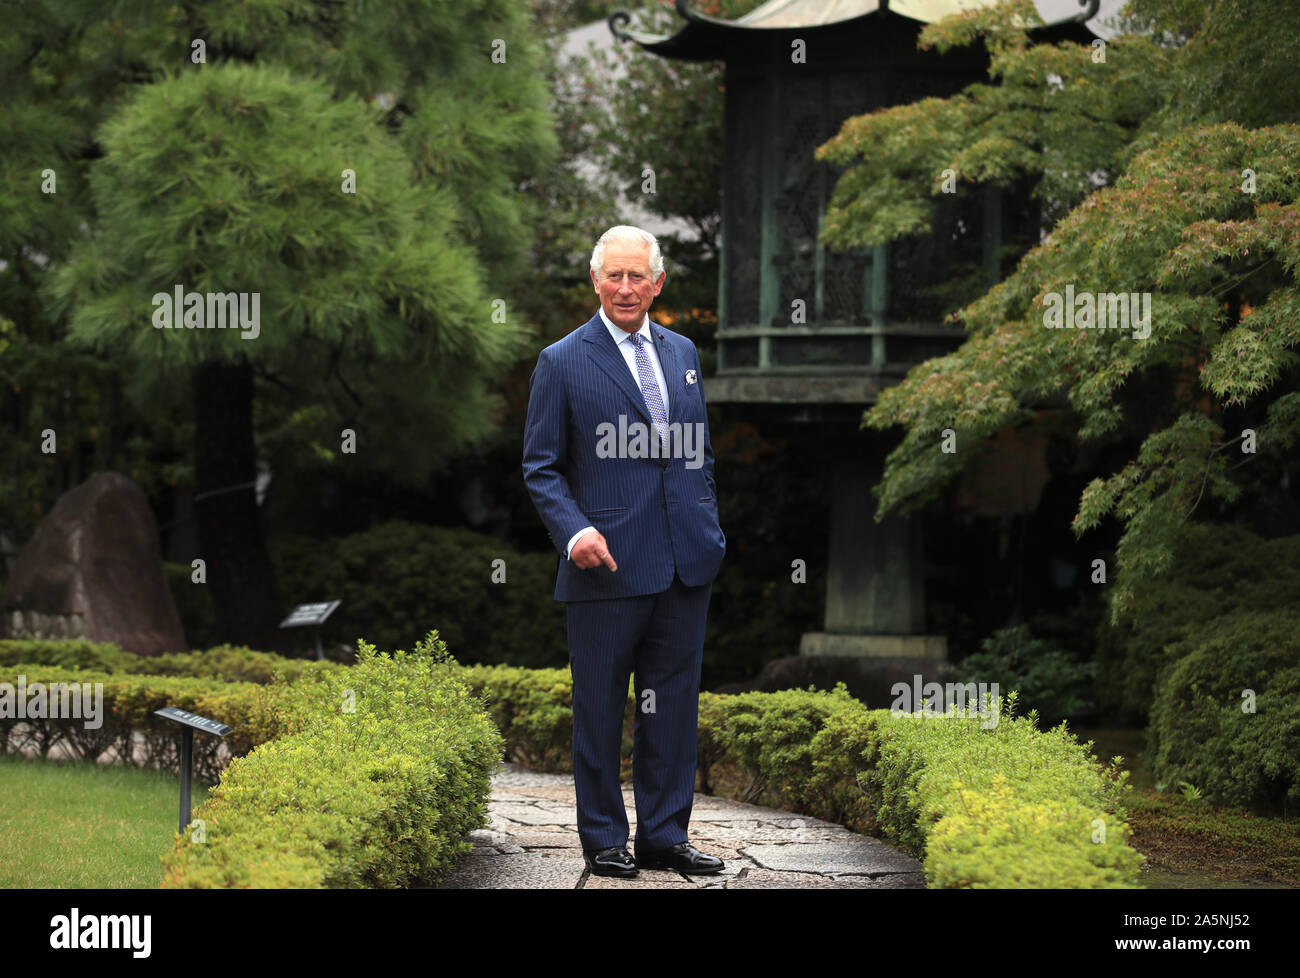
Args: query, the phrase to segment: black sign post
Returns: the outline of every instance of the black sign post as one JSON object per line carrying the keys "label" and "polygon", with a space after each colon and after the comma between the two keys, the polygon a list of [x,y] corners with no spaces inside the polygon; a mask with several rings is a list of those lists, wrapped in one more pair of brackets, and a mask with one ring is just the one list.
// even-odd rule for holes
{"label": "black sign post", "polygon": [[298,627],[311,625],[315,627],[315,639],[317,655],[317,660],[323,660],[324,656],[319,634],[319,627],[340,604],[340,600],[301,604],[295,607],[288,617],[278,626],[281,628]]}
{"label": "black sign post", "polygon": [[234,728],[227,725],[178,708],[169,706],[156,710],[153,714],[177,722],[182,728],[180,767],[181,789],[180,800],[179,831],[183,834],[191,819],[191,778],[193,737],[196,730],[222,738]]}

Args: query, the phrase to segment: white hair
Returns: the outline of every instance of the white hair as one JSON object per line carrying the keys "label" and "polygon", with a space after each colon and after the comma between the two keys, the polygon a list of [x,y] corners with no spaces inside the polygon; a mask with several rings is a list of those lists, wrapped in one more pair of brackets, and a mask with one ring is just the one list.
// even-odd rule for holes
{"label": "white hair", "polygon": [[664,270],[664,263],[660,247],[654,235],[637,227],[626,225],[618,225],[610,228],[601,235],[593,250],[590,261],[590,269],[599,277],[602,269],[607,244],[613,241],[648,245],[650,249],[649,261],[652,279],[657,280]]}

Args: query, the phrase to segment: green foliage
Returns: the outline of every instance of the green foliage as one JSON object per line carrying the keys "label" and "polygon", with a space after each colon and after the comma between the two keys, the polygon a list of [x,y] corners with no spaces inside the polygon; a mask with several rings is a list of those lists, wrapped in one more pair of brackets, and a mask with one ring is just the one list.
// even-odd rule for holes
{"label": "green foliage", "polygon": [[1098,177],[1109,180],[1132,152],[1134,129],[1158,109],[1167,92],[1170,52],[1148,37],[1134,35],[1113,41],[1106,62],[1093,62],[1091,49],[1074,43],[1034,44],[1026,29],[1042,23],[1030,0],[1019,0],[938,20],[922,30],[917,46],[942,52],[983,42],[990,54],[990,83],[971,84],[950,99],[928,98],[848,119],[839,134],[817,150],[817,159],[850,167],[835,186],[825,225],[826,241],[843,248],[877,244],[933,229],[934,197],[942,192],[945,169],[954,170],[962,194],[988,182],[1007,188],[1026,175],[1035,179],[1033,194],[1054,221],[1091,192]]}
{"label": "green foliage", "polygon": [[359,643],[357,665],[349,670],[320,670],[278,690],[275,711],[285,735],[234,761],[195,817],[203,820],[207,840],[199,844],[181,836],[165,859],[164,888],[403,887],[439,879],[469,845],[462,837],[484,824],[491,776],[502,754],[503,741],[434,631],[411,652],[378,653],[371,644]]}
{"label": "green foliage", "polygon": [[[460,668],[434,631],[410,653],[383,654],[360,642],[357,666],[294,660],[232,646],[150,659],[89,642],[0,642],[0,667],[7,682],[103,684],[103,724],[95,731],[73,718],[32,723],[18,751],[32,745],[43,755],[60,742],[89,760],[112,748],[135,764],[174,769],[178,761],[176,725],[152,715],[162,706],[177,706],[224,722],[235,728],[223,739],[196,737],[194,763],[199,780],[221,784],[194,817],[204,819],[207,841],[198,845],[180,837],[166,860],[166,886],[402,886],[438,878],[467,847],[462,835],[482,824],[490,778],[504,746],[481,703],[459,677]],[[0,743],[7,743],[21,720],[0,718]],[[47,665],[38,661],[100,664],[102,671]],[[145,736],[143,753],[131,747],[136,733]],[[227,767],[221,744],[236,758]],[[174,675],[134,674],[145,668]]]}
{"label": "green foliage", "polygon": [[[1095,62],[1086,46],[1031,44],[1023,29],[1035,18],[1026,0],[955,16],[926,28],[921,44],[986,44],[991,54],[991,85],[973,85],[952,98],[895,107],[850,120],[818,154],[833,163],[855,163],[838,183],[826,223],[827,240],[841,247],[890,240],[926,229],[942,171],[951,166],[967,184],[1035,179],[1049,234],[1021,260],[1013,274],[956,314],[971,334],[958,351],[916,366],[902,383],[885,391],[863,421],[873,427],[907,429],[876,491],[880,513],[923,505],[983,455],[983,446],[998,430],[1028,421],[1036,407],[1065,399],[1078,420],[1078,439],[1140,446],[1130,465],[1087,486],[1073,525],[1079,535],[1111,515],[1124,524],[1111,591],[1112,622],[1133,609],[1137,593],[1168,568],[1173,542],[1202,501],[1232,504],[1248,486],[1292,464],[1283,451],[1298,434],[1294,383],[1300,312],[1300,241],[1294,233],[1300,184],[1293,162],[1300,150],[1300,92],[1279,81],[1300,58],[1300,8],[1281,0],[1191,6],[1178,0],[1136,2],[1130,29],[1107,42],[1105,62]],[[1150,336],[1139,340],[1124,330],[1045,329],[1047,294],[1065,294],[1068,285],[1078,293],[1152,293]],[[1259,418],[1259,455],[1238,454],[1243,419]],[[939,451],[939,432],[957,430],[963,449],[954,455]]]}
{"label": "green foliage", "polygon": [[[1108,819],[1096,808],[1046,795],[1028,802],[1011,790],[1000,773],[987,790],[975,790],[956,784],[952,801],[960,806],[941,819],[931,832],[926,860],[927,884],[936,888],[1031,888],[1064,889],[1134,888],[1143,857],[1126,843],[1132,834],[1126,823]],[[1092,841],[1102,825],[1107,829],[1104,844]]]}
{"label": "green foliage", "polygon": [[1300,632],[1300,536],[1265,540],[1237,525],[1188,525],[1172,553],[1170,573],[1147,583],[1135,596],[1134,614],[1115,625],[1104,622],[1097,634],[1098,692],[1103,709],[1128,723],[1147,719],[1160,674],[1204,642],[1290,647],[1290,637]]}
{"label": "green foliage", "polygon": [[[492,432],[493,387],[512,357],[510,336],[521,324],[519,297],[536,287],[523,272],[545,205],[518,188],[546,168],[557,146],[546,104],[544,60],[527,3],[425,0],[381,6],[359,0],[305,5],[297,0],[98,3],[38,0],[7,8],[0,44],[0,169],[11,177],[0,184],[0,462],[12,481],[0,499],[0,534],[23,542],[56,496],[101,468],[127,472],[154,498],[164,486],[192,483],[190,388],[176,366],[189,357],[232,353],[229,334],[156,333],[149,324],[151,294],[174,286],[261,292],[267,332],[232,349],[257,360],[259,451],[280,470],[359,464],[416,483],[449,453]],[[339,454],[339,430],[363,431],[360,451],[347,459]],[[508,323],[492,323],[490,299],[509,296]],[[104,340],[94,349],[68,341],[68,310],[74,305],[78,340]],[[58,455],[38,451],[44,428],[58,430]],[[342,169],[357,170],[357,195],[341,194]],[[190,61],[193,38],[206,39],[206,64]],[[505,62],[490,57],[495,39],[508,43]],[[41,189],[47,168],[57,176],[57,193]]]}
{"label": "green foliage", "polygon": [[1002,691],[1019,693],[1018,701],[1037,711],[1044,726],[1051,727],[1070,716],[1096,708],[1093,687],[1096,670],[1095,662],[1078,662],[1074,656],[1045,640],[1034,638],[1028,625],[999,629],[981,642],[979,651],[961,660],[954,669],[954,681],[961,683],[997,683]]}
{"label": "green foliage", "polygon": [[114,643],[100,643],[87,640],[20,639],[16,640],[0,640],[0,668],[8,668],[20,665],[38,665],[53,666],[65,669],[81,669],[107,673],[132,671],[132,665],[142,657],[126,652]]}
{"label": "green foliage", "polygon": [[756,802],[762,799],[789,809],[861,829],[871,825],[872,812],[855,779],[862,752],[869,742],[867,712],[863,704],[851,697],[842,683],[830,692],[811,689],[728,695],[702,693],[700,704],[700,778],[708,791],[714,767],[724,762],[738,766],[749,780],[739,793],[740,801]]}
{"label": "green foliage", "polygon": [[[461,658],[471,662],[496,662],[543,667],[567,662],[567,644],[562,607],[553,601],[556,554],[522,554],[502,541],[462,528],[452,529],[392,521],[350,536],[332,540],[281,537],[271,543],[283,592],[297,601],[339,599],[343,602],[321,630],[322,641],[353,643],[362,637],[383,647],[407,647],[435,626]],[[504,560],[505,583],[492,583],[495,560]]]}
{"label": "green foliage", "polygon": [[243,646],[220,645],[206,650],[151,657],[139,657],[130,664],[129,672],[155,675],[176,675],[212,678],[227,682],[248,682],[266,685],[277,679],[287,682],[293,682],[305,675],[322,669],[343,668],[336,663],[311,661],[255,651]]}
{"label": "green foliage", "polygon": [[1087,888],[1134,887],[1141,856],[1129,847],[1124,805],[1128,773],[1118,771],[1115,759],[1105,768],[1062,726],[1039,732],[1031,718],[1013,716],[1013,700],[1002,705],[996,726],[981,718],[900,716],[874,710],[874,738],[864,755],[869,767],[859,778],[879,814],[881,827],[907,851],[924,856],[928,886],[936,887],[1080,887]]}
{"label": "green foliage", "polygon": [[[367,435],[366,462],[419,482],[437,460],[489,433],[496,400],[487,390],[489,380],[512,362],[523,338],[518,324],[490,322],[491,302],[472,248],[461,240],[457,198],[431,181],[417,182],[401,144],[386,133],[380,109],[355,98],[340,98],[323,82],[295,76],[283,68],[229,64],[191,72],[140,89],[100,131],[105,157],[91,169],[91,187],[99,203],[98,233],[80,243],[50,283],[56,310],[67,314],[72,338],[91,347],[124,351],[151,369],[176,370],[210,360],[247,359],[294,390],[317,389],[325,396],[293,432],[338,457],[338,432],[345,422]],[[150,329],[154,293],[169,294],[177,284],[199,293],[255,292],[260,295],[260,330],[255,339],[238,329]],[[356,194],[341,192],[343,168],[357,172]],[[418,430],[422,451],[409,453],[409,437]],[[382,391],[383,397],[360,398],[356,391]]]}
{"label": "green foliage", "polygon": [[25,639],[0,641],[0,668],[24,665],[42,665],[110,673],[125,673],[154,676],[180,676],[217,679],[226,682],[246,682],[266,684],[278,677],[289,683],[313,670],[340,668],[335,662],[318,663],[257,651],[241,646],[221,645],[205,650],[156,656],[142,656],[121,650],[116,644],[91,642],[87,640],[59,640]]}
{"label": "green foliage", "polygon": [[568,669],[536,669],[505,666],[465,666],[463,673],[465,681],[484,701],[498,730],[503,734],[511,757],[517,761],[542,770],[571,771],[572,737],[572,678]]}
{"label": "green foliage", "polygon": [[1152,770],[1160,781],[1179,785],[1184,795],[1238,808],[1284,814],[1300,801],[1300,631],[1295,620],[1267,629],[1250,628],[1244,615],[1235,619],[1236,632],[1219,629],[1190,635],[1173,647],[1178,650],[1191,649],[1162,674],[1157,686],[1148,733]]}

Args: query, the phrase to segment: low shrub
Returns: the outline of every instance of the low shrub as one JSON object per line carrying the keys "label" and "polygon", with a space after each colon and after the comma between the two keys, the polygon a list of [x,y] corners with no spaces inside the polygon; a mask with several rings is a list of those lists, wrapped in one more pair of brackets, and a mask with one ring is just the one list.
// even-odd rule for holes
{"label": "low shrub", "polygon": [[20,665],[42,665],[73,669],[84,669],[105,672],[121,672],[130,671],[135,660],[143,658],[132,653],[123,651],[117,644],[77,639],[55,640],[33,639],[0,640],[0,669]]}
{"label": "low shrub", "polygon": [[1102,708],[1118,721],[1145,722],[1156,696],[1156,683],[1163,672],[1190,651],[1184,642],[1204,638],[1211,633],[1248,635],[1251,630],[1276,626],[1300,632],[1300,535],[1267,540],[1233,524],[1198,524],[1185,527],[1175,548],[1170,571],[1147,582],[1137,594],[1132,610],[1117,627],[1105,622],[1097,632],[1098,691]]}
{"label": "low shrub", "polygon": [[967,656],[954,666],[954,681],[960,683],[997,683],[1003,692],[1018,691],[1018,703],[1038,712],[1042,727],[1049,728],[1068,718],[1096,710],[1095,684],[1096,663],[1078,661],[1075,657],[1045,640],[1033,637],[1028,625],[999,629],[982,641],[978,652]]}
{"label": "low shrub", "polygon": [[502,739],[435,631],[411,653],[383,654],[360,642],[357,664],[349,670],[312,670],[293,683],[273,684],[274,715],[283,734],[233,762],[197,816],[203,818],[205,842],[182,836],[165,859],[164,887],[401,887],[438,879],[470,845],[462,837],[484,823],[491,778],[504,748]]}
{"label": "low shrub", "polygon": [[1123,802],[1129,774],[1098,765],[1088,743],[1080,745],[1063,725],[1041,732],[1028,717],[1016,717],[1002,705],[996,725],[976,717],[904,715],[872,710],[871,742],[863,756],[868,765],[858,776],[884,833],[904,850],[924,860],[928,886],[944,888],[1025,887],[1134,888],[1142,856],[1126,844],[1130,834]]}
{"label": "low shrub", "polygon": [[129,671],[160,675],[182,675],[213,678],[231,682],[247,682],[266,684],[278,677],[290,683],[311,671],[348,668],[332,661],[319,662],[300,658],[290,658],[271,653],[255,651],[245,646],[220,645],[206,650],[151,657],[136,657],[129,665]]}
{"label": "low shrub", "polygon": [[570,771],[572,760],[572,679],[568,669],[530,669],[517,667],[476,665],[463,667],[462,674],[469,687],[483,699],[497,728],[503,735],[513,760],[546,771]]}
{"label": "low shrub", "polygon": [[736,799],[752,803],[761,802],[843,824],[863,832],[873,824],[866,797],[855,782],[862,752],[868,745],[868,709],[839,683],[834,691],[788,690],[730,695],[701,693],[700,702],[698,775],[703,792],[714,791],[714,769],[725,766],[742,770],[746,783],[734,792]]}
{"label": "low shrub", "polygon": [[[291,681],[309,670],[317,668],[315,661],[256,651],[243,646],[221,645],[205,650],[154,656],[142,656],[124,651],[114,643],[98,643],[85,640],[0,640],[0,668],[21,665],[46,665],[114,673],[204,677],[233,682],[269,683],[277,674]],[[329,662],[321,664],[324,668],[343,668],[339,664]]]}
{"label": "low shrub", "polygon": [[1207,801],[1270,813],[1282,813],[1300,804],[1300,631],[1272,616],[1232,615],[1198,637],[1174,644],[1173,651],[1186,653],[1160,675],[1148,732],[1148,755],[1157,780],[1172,787],[1189,782]]}
{"label": "low shrub", "polygon": [[[179,769],[179,740],[177,724],[152,715],[164,706],[175,706],[225,723],[235,728],[223,740],[203,735],[195,736],[193,763],[196,777],[209,784],[217,781],[229,755],[238,756],[276,735],[276,721],[264,688],[252,683],[234,683],[192,677],[135,675],[127,672],[112,673],[38,665],[33,666],[5,667],[0,679],[17,687],[21,676],[29,694],[37,682],[48,688],[53,683],[102,685],[102,714],[99,728],[89,729],[81,718],[46,719],[35,723],[13,716],[0,716],[0,746],[18,752],[34,746],[44,757],[58,744],[66,745],[76,757],[92,761],[110,749],[124,761],[142,766]],[[142,736],[143,744],[135,744],[136,733]]]}
{"label": "low shrub", "polygon": [[[270,547],[282,592],[307,600],[340,599],[340,607],[320,630],[324,643],[353,645],[361,635],[381,648],[409,648],[434,626],[462,661],[539,667],[564,666],[568,657],[563,606],[553,600],[557,553],[522,553],[499,539],[461,528],[447,528],[392,521],[346,537],[322,540],[290,536],[271,538]],[[495,584],[492,573],[499,567],[505,572],[505,582]]]}

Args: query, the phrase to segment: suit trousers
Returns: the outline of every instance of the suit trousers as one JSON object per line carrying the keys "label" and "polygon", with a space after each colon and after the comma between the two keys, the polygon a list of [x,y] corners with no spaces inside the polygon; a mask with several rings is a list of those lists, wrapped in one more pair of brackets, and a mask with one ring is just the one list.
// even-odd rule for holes
{"label": "suit trousers", "polygon": [[565,603],[573,690],[573,757],[579,836],[584,847],[598,850],[628,843],[629,827],[619,778],[622,735],[630,674],[635,674],[636,705],[633,728],[633,775],[638,845],[658,850],[687,840],[694,793],[697,762],[698,699],[706,618],[713,583],[688,588],[675,574],[670,588],[658,594]]}

